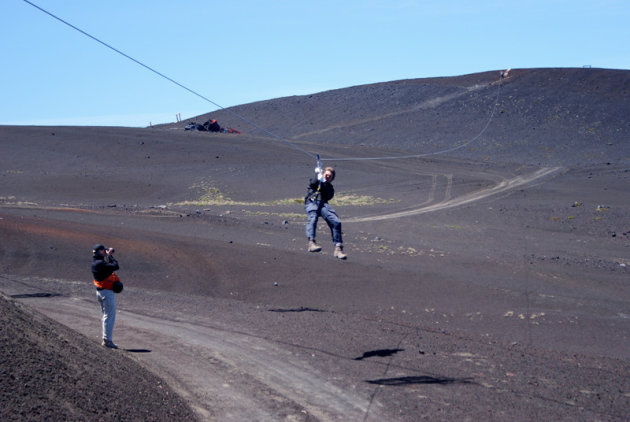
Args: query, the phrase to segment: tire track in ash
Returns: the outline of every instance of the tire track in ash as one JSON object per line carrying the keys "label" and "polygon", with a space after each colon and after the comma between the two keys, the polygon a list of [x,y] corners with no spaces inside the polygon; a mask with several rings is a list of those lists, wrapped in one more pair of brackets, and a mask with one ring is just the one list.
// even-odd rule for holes
{"label": "tire track in ash", "polygon": [[[547,167],[538,170],[531,174],[518,176],[511,179],[504,179],[491,188],[485,189],[456,197],[451,199],[452,175],[447,175],[447,185],[445,189],[445,193],[444,200],[434,204],[428,205],[423,204],[420,207],[409,210],[373,216],[348,218],[344,220],[344,223],[368,222],[406,217],[452,208],[478,201],[494,195],[507,192],[516,188],[534,183],[546,177],[557,173],[563,169],[562,167]],[[436,182],[434,177],[432,189],[433,190]]]}
{"label": "tire track in ash", "polygon": [[356,120],[343,122],[319,129],[299,134],[293,137],[293,139],[300,139],[315,135],[320,135],[334,130],[345,129],[357,126],[362,126],[370,123],[374,123],[394,117],[409,114],[415,113],[422,110],[431,109],[449,101],[456,99],[472,92],[478,91],[493,84],[478,84],[466,88],[457,92],[425,100],[411,107],[400,110]]}

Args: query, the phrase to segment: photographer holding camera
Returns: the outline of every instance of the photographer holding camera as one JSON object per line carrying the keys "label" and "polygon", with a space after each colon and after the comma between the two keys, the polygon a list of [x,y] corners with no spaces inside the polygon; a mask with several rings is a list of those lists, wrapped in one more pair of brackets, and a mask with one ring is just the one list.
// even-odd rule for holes
{"label": "photographer holding camera", "polygon": [[112,341],[112,337],[116,314],[116,302],[115,293],[122,291],[122,284],[117,275],[113,272],[119,269],[118,261],[113,256],[114,248],[107,248],[101,244],[96,244],[93,249],[93,255],[92,270],[97,298],[101,306],[102,320],[102,345],[109,348],[118,349],[117,345]]}

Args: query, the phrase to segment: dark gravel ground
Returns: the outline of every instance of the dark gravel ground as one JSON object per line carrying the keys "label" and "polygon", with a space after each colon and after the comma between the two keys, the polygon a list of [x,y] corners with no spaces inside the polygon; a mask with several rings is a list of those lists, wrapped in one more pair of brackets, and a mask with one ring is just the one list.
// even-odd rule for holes
{"label": "dark gravel ground", "polygon": [[193,420],[195,416],[188,405],[167,385],[158,377],[135,363],[117,351],[109,350],[10,298],[0,295],[0,345],[2,351],[0,370],[2,385],[0,389],[1,417],[4,421],[72,420],[135,421]]}
{"label": "dark gravel ground", "polygon": [[[60,310],[72,331],[20,302],[27,302],[55,316],[54,301],[87,300],[97,308],[89,282],[89,248],[100,241],[118,248],[127,307],[157,319],[221,326],[229,333],[261,338],[309,362],[336,385],[374,401],[393,420],[624,420],[630,408],[630,292],[628,288],[630,233],[628,182],[630,178],[629,72],[597,69],[519,69],[499,86],[496,72],[457,77],[392,82],[244,105],[233,109],[299,146],[298,150],[249,128],[224,111],[210,114],[222,124],[242,130],[242,135],[183,132],[183,123],[151,128],[0,127],[0,284],[23,280],[43,297],[0,297],[2,374],[2,420],[188,420],[226,414],[217,409],[193,413],[205,404],[187,395],[186,402],[164,381],[187,369],[173,360],[168,372],[124,351],[105,350],[97,342],[98,327]],[[324,254],[305,254],[301,197],[314,163],[301,149],[330,158],[419,153],[448,149],[481,132],[478,140],[452,154],[383,162],[338,162],[337,193],[387,199],[385,203],[335,205],[342,216],[348,262],[333,261],[324,228],[319,232]],[[310,420],[325,419],[301,411],[307,398],[279,405],[276,417]],[[520,183],[541,168],[556,168],[549,176]],[[508,188],[488,197],[483,193],[504,183]],[[396,212],[412,212],[407,217],[375,219]],[[200,366],[214,361],[202,353],[196,357]],[[273,401],[264,387],[258,394],[262,402]],[[94,153],[107,145],[107,159]],[[259,385],[242,376],[253,392]]]}

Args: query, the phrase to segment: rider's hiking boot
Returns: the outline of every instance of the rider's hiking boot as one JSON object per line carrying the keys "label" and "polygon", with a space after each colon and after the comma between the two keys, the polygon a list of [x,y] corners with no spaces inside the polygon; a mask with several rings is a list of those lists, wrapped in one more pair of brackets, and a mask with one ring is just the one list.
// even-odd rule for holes
{"label": "rider's hiking boot", "polygon": [[347,256],[343,251],[343,246],[341,245],[337,245],[335,248],[334,252],[334,256],[339,259],[345,260],[347,257]]}
{"label": "rider's hiking boot", "polygon": [[311,252],[319,252],[321,251],[321,247],[320,246],[316,244],[315,240],[309,240],[308,247],[308,251]]}

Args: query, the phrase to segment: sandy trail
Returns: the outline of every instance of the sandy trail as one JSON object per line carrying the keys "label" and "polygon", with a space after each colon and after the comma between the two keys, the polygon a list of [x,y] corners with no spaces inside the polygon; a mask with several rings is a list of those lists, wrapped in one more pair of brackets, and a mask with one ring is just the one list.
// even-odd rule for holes
{"label": "sandy trail", "polygon": [[437,181],[433,176],[433,184],[431,192],[429,196],[429,201],[425,201],[420,207],[409,210],[366,217],[358,217],[345,219],[344,222],[349,223],[353,223],[386,220],[417,215],[440,210],[456,207],[474,202],[495,195],[507,192],[516,188],[535,183],[546,177],[556,174],[562,170],[562,167],[548,167],[537,170],[533,173],[526,175],[518,176],[511,179],[505,179],[491,188],[490,188],[460,196],[455,198],[451,198],[452,176],[446,178],[448,182],[445,188],[444,200],[427,206],[427,202],[434,200],[434,194]]}
{"label": "sandy trail", "polygon": [[[115,340],[131,357],[167,381],[178,394],[182,395],[204,420],[236,421],[251,420],[261,421],[296,420],[388,420],[387,416],[381,413],[380,405],[354,391],[331,382],[326,375],[311,366],[307,360],[288,349],[263,338],[241,331],[230,323],[223,323],[198,314],[191,317],[179,313],[175,307],[164,303],[153,311],[131,312],[136,306],[130,296],[123,298],[124,308],[118,311]],[[97,303],[85,297],[53,295],[47,298],[38,289],[25,287],[24,282],[4,286],[3,291],[12,294],[19,293],[23,301],[44,314],[88,337],[93,337],[99,326]],[[69,283],[55,279],[56,283]]]}
{"label": "sandy trail", "polygon": [[[458,92],[422,101],[410,108],[383,114],[373,117],[355,120],[350,122],[345,122],[342,124],[331,125],[324,128],[302,133],[293,137],[295,139],[300,139],[315,135],[319,135],[344,128],[364,125],[381,121],[385,121],[393,117],[403,115],[410,114],[422,110],[434,108],[449,101],[459,98],[472,92],[478,91],[489,86],[485,84],[478,84],[466,88]],[[493,85],[494,83],[489,84]]]}

